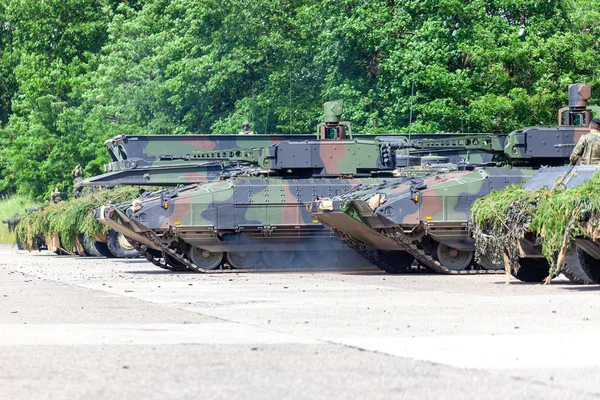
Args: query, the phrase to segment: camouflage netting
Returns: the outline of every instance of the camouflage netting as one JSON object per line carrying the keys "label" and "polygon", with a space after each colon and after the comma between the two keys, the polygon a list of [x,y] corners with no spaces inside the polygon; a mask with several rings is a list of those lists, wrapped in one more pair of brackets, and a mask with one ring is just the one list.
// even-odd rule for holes
{"label": "camouflage netting", "polygon": [[559,182],[551,188],[543,188],[535,191],[525,190],[515,184],[477,200],[473,205],[472,211],[474,226],[474,236],[476,240],[476,258],[487,257],[494,263],[508,265],[514,271],[518,270],[519,241],[527,235],[542,246],[542,253],[550,264],[550,274],[546,281],[559,274],[568,253],[576,237],[598,239],[600,235],[600,174],[596,174],[592,179],[572,189],[567,189]]}
{"label": "camouflage netting", "polygon": [[140,189],[135,187],[123,187],[114,189],[101,191],[55,204],[49,204],[42,210],[30,213],[22,217],[15,228],[16,237],[30,250],[35,247],[35,236],[46,237],[59,234],[63,246],[67,249],[74,249],[76,242],[78,232],[93,238],[97,233],[106,233],[108,227],[98,222],[93,216],[91,210],[105,204],[124,202],[139,197]]}

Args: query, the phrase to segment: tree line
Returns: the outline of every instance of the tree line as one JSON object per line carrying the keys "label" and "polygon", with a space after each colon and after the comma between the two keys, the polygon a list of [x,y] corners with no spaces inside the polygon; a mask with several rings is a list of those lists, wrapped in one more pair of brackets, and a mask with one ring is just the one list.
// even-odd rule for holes
{"label": "tree line", "polygon": [[0,0],[0,194],[18,192],[37,198],[46,197],[55,186],[68,190],[71,170],[80,162],[88,174],[100,173],[102,164],[108,161],[102,142],[116,134],[236,133],[244,120],[249,120],[256,133],[311,133],[320,119],[323,101],[344,100],[344,119],[352,122],[354,132],[369,133],[435,132],[506,132],[529,125],[556,124],[556,110],[567,103],[566,85],[575,82],[591,83],[593,96],[600,94],[598,70],[600,0],[221,0]]}

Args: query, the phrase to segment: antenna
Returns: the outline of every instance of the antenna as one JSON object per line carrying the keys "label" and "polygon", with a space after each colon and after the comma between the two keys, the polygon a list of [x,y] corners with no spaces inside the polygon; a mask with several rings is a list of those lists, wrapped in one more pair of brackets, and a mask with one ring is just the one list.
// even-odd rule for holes
{"label": "antenna", "polygon": [[253,126],[254,124],[254,108],[255,98],[253,83],[255,82],[251,81],[251,96],[250,115],[250,121]]}
{"label": "antenna", "polygon": [[267,106],[266,118],[265,125],[265,134],[267,134],[268,125],[269,111],[269,105],[270,103],[268,99],[267,100],[266,102]]}
{"label": "antenna", "polygon": [[409,143],[411,139],[412,127],[413,107],[413,103],[415,80],[415,69],[416,61],[417,60],[413,61],[413,68],[411,76],[411,92],[409,110],[409,139],[408,137]]}
{"label": "antenna", "polygon": [[293,133],[292,132],[292,72],[290,67],[289,76],[289,113],[290,123],[289,134]]}

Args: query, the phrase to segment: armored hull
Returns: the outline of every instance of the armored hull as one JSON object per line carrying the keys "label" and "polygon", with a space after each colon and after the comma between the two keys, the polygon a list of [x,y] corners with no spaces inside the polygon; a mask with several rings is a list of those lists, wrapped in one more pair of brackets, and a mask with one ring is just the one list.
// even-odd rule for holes
{"label": "armored hull", "polygon": [[511,184],[523,183],[533,174],[533,170],[484,168],[477,168],[473,170],[448,172],[432,171],[426,178],[405,177],[376,186],[354,191],[330,200],[313,201],[309,208],[315,217],[334,229],[342,239],[386,272],[405,272],[415,259],[423,266],[440,273],[470,273],[498,268],[484,261],[476,265],[474,261],[475,244],[470,229],[472,203],[478,198]]}
{"label": "armored hull", "polygon": [[147,248],[161,252],[168,266],[175,269],[183,265],[198,270],[214,269],[226,263],[235,268],[286,267],[302,264],[316,266],[338,266],[365,263],[351,249],[338,240],[337,236],[312,216],[303,204],[320,197],[339,196],[356,187],[383,183],[385,178],[344,179],[313,178],[305,179],[286,179],[253,177],[245,177],[213,182],[170,191],[159,192],[146,198],[118,205],[106,206],[99,211],[101,220]]}

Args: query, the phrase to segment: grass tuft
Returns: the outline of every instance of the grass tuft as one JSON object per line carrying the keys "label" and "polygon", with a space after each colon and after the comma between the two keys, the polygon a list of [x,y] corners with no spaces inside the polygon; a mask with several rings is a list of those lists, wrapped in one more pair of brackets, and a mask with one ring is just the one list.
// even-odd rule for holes
{"label": "grass tuft", "polygon": [[78,198],[62,201],[56,204],[49,204],[43,210],[25,215],[16,226],[16,234],[24,245],[29,248],[33,247],[35,235],[43,238],[59,234],[62,246],[70,251],[75,247],[77,234],[82,233],[93,238],[96,233],[105,233],[109,228],[97,221],[92,214],[92,210],[105,204],[125,202],[139,197],[140,187],[123,187],[109,190],[104,190]]}

